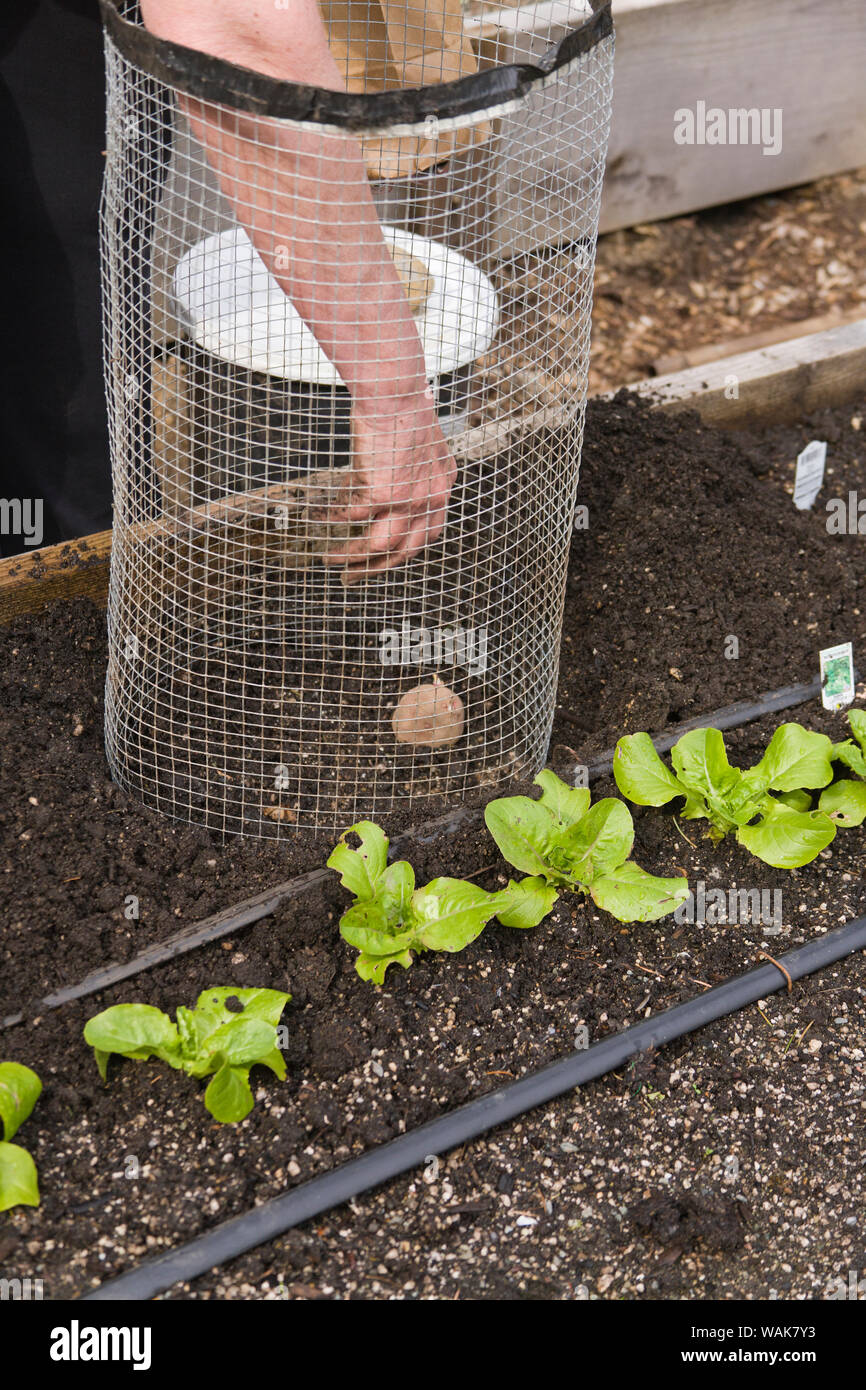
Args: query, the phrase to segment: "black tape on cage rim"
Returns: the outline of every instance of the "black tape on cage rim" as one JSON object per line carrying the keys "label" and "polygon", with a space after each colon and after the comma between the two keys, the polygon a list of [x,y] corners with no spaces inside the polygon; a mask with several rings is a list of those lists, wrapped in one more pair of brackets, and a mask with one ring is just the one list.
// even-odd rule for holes
{"label": "black tape on cage rim", "polygon": [[[100,0],[104,28],[116,50],[137,68],[167,86],[201,100],[225,105],[265,117],[301,121],[358,131],[366,129],[420,123],[432,115],[441,120],[457,119],[527,97],[532,89],[612,35],[611,0],[589,0],[594,13],[547,50],[536,64],[513,64],[488,69],[448,83],[376,93],[347,93],[287,82],[159,38],[143,27],[138,16],[138,4],[131,6],[123,0]],[[136,16],[133,21],[124,16],[127,9]]]}

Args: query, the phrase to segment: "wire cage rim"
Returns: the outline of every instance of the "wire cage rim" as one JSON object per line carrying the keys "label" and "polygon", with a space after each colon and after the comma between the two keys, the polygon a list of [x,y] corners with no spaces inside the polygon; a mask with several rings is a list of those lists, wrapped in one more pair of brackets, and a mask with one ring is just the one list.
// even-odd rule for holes
{"label": "wire cage rim", "polygon": [[473,122],[508,104],[521,101],[613,35],[612,0],[584,0],[593,10],[582,24],[570,28],[558,42],[549,46],[536,64],[503,64],[445,83],[380,92],[344,92],[289,82],[160,38],[124,16],[120,7],[126,0],[99,0],[104,30],[121,56],[141,71],[175,90],[204,101],[223,103],[263,118],[291,120],[348,131],[389,131],[392,135],[430,119]]}

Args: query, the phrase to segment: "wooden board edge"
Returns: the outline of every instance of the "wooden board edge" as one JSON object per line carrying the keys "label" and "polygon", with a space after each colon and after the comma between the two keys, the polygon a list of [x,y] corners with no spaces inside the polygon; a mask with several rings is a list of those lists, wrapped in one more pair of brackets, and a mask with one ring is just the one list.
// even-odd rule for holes
{"label": "wooden board edge", "polygon": [[0,625],[6,625],[16,617],[38,611],[55,599],[86,596],[104,607],[107,599],[111,537],[111,530],[78,539],[32,550],[0,559]]}
{"label": "wooden board edge", "polygon": [[818,334],[863,319],[863,305],[856,309],[843,312],[834,311],[800,320],[787,322],[768,329],[690,348],[675,350],[662,355],[653,362],[654,377],[666,376],[735,355],[753,351],[797,338]]}
{"label": "wooden board edge", "polygon": [[[631,383],[628,388],[662,410],[696,410],[704,422],[724,429],[769,425],[795,419],[817,409],[846,404],[866,393],[866,317],[825,331],[794,338],[756,350],[736,354],[670,374]],[[609,399],[617,392],[604,393]]]}

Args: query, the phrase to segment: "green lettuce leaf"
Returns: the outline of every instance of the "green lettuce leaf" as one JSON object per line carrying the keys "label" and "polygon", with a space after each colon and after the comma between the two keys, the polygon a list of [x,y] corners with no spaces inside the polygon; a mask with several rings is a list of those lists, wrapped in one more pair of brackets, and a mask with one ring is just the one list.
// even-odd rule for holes
{"label": "green lettuce leaf", "polygon": [[[267,988],[250,987],[244,988],[227,986],[208,989],[200,994],[195,1007],[196,1014],[206,1013],[214,1019],[218,1027],[239,1017],[260,1019],[276,1028],[287,1005],[291,1000],[291,994]],[[230,999],[242,1004],[242,1013],[228,1008],[226,1003]]]}
{"label": "green lettuce leaf", "polygon": [[569,876],[579,884],[590,885],[596,877],[604,875],[621,865],[627,860],[633,846],[634,832],[631,814],[624,802],[614,798],[605,798],[595,804],[580,822],[564,833],[560,840],[560,847],[567,858]]}
{"label": "green lettuce leaf", "polygon": [[866,758],[861,750],[853,740],[849,739],[833,745],[832,755],[834,760],[841,762],[859,777],[866,780]]}
{"label": "green lettuce leaf", "polygon": [[26,1066],[11,1061],[0,1063],[0,1119],[3,1123],[3,1137],[8,1141],[12,1139],[17,1131],[30,1115],[42,1090],[42,1083],[36,1073]]}
{"label": "green lettuce leaf", "polygon": [[28,1152],[16,1144],[0,1141],[0,1214],[18,1205],[39,1206],[40,1198],[36,1165]]}
{"label": "green lettuce leaf", "polygon": [[[252,1097],[247,1078],[250,1066],[258,1063],[268,1067],[282,1080],[286,1076],[285,1062],[277,1046],[277,1023],[291,996],[285,992],[256,988],[240,989],[229,986],[203,990],[194,1009],[178,1006],[176,1027],[164,1013],[148,1005],[128,1004],[117,1005],[90,1019],[84,1029],[85,1040],[93,1047],[100,1073],[106,1079],[108,1057],[115,1053],[136,1061],[155,1057],[199,1079],[215,1074],[205,1094],[205,1105],[217,1119],[230,1123],[244,1117],[252,1107]],[[230,998],[244,1006],[240,1012],[228,1007]]]}
{"label": "green lettuce leaf", "polygon": [[181,1043],[177,1028],[163,1012],[153,1006],[133,1003],[112,1006],[89,1020],[84,1029],[85,1040],[94,1047],[101,1075],[105,1081],[108,1056],[115,1054],[137,1060],[146,1060],[154,1055],[177,1069],[182,1066]]}
{"label": "green lettuce leaf", "polygon": [[[369,900],[375,896],[378,884],[387,866],[388,840],[379,826],[372,822],[362,821],[345,831],[327,861],[327,866],[339,873],[341,883],[359,900]],[[356,834],[361,840],[360,848],[354,849],[345,842],[349,834]]]}
{"label": "green lettuce leaf", "polygon": [[742,774],[729,763],[722,733],[717,729],[707,728],[693,730],[682,736],[671,751],[672,763],[680,781],[687,789],[700,795],[710,804],[723,805],[725,800],[740,780]]}
{"label": "green lettuce leaf", "polygon": [[375,900],[371,902],[357,902],[342,915],[340,922],[340,932],[346,942],[368,956],[388,956],[405,951],[412,944],[414,932],[411,925],[399,924],[392,925],[388,920],[382,902]]}
{"label": "green lettuce leaf", "polygon": [[542,795],[537,803],[549,810],[558,828],[566,828],[579,822],[590,808],[591,794],[588,788],[575,788],[567,786],[552,770],[545,769],[533,780],[542,790]]}
{"label": "green lettuce leaf", "polygon": [[248,1079],[248,1068],[232,1065],[227,1059],[222,1062],[205,1091],[205,1106],[215,1119],[222,1123],[235,1123],[244,1119],[253,1108],[254,1100]]}
{"label": "green lettuce leaf", "polygon": [[680,903],[686,900],[689,890],[688,881],[683,878],[659,878],[648,873],[632,861],[628,861],[611,872],[595,880],[590,889],[590,895],[598,907],[608,912],[622,922],[644,922],[656,920],[674,911]]}
{"label": "green lettuce leaf", "polygon": [[855,709],[851,709],[848,713],[848,721],[854,735],[865,755],[866,753],[866,711]]}
{"label": "green lettuce leaf", "polygon": [[406,861],[396,861],[384,871],[379,883],[376,896],[382,905],[389,927],[393,930],[397,929],[405,920],[410,910],[412,896],[415,890],[415,877],[413,867]]}
{"label": "green lettuce leaf", "polygon": [[818,811],[804,813],[771,801],[762,819],[757,824],[740,827],[737,831],[737,838],[742,845],[763,862],[777,868],[796,868],[811,862],[835,837],[835,826],[829,817]]}
{"label": "green lettuce leaf", "polygon": [[202,1077],[208,1075],[222,1065],[222,1058],[234,1067],[248,1067],[273,1050],[276,1044],[276,1028],[262,1019],[248,1018],[241,1014],[214,1031],[207,1039],[203,1054],[184,1068],[191,1075]]}
{"label": "green lettuce leaf", "polygon": [[812,797],[807,791],[801,790],[795,790],[793,791],[779,794],[776,800],[794,810],[802,812],[806,812],[810,810],[812,805]]}
{"label": "green lettuce leaf", "polygon": [[617,743],[614,756],[613,769],[616,784],[621,793],[636,805],[657,807],[670,802],[674,797],[685,795],[687,790],[667,767],[655,749],[649,734],[643,732],[622,737]]}
{"label": "green lettuce leaf", "polygon": [[866,782],[855,781],[848,779],[836,782],[824,790],[819,798],[818,809],[839,825],[850,828],[861,825],[866,817]]}
{"label": "green lettuce leaf", "polygon": [[507,889],[496,895],[504,904],[496,910],[496,918],[501,924],[513,928],[527,929],[536,927],[551,911],[558,897],[557,889],[542,877],[523,878],[518,882],[510,880]]}
{"label": "green lettuce leaf", "polygon": [[561,877],[551,865],[551,850],[558,840],[558,822],[549,806],[523,796],[515,796],[491,801],[485,809],[485,822],[504,859],[515,868],[531,876],[539,875],[561,882]]}
{"label": "green lettuce leaf", "polygon": [[442,877],[433,880],[425,887],[416,891],[412,900],[412,920],[414,931],[414,941],[425,949],[454,953],[461,950],[478,936],[497,910],[497,895],[491,894],[474,884],[457,879]]}
{"label": "green lettuce leaf", "polygon": [[407,950],[390,956],[372,957],[362,953],[356,961],[356,970],[361,979],[367,982],[379,985],[383,985],[387,968],[394,963],[407,970],[412,964],[412,956]]}
{"label": "green lettuce leaf", "polygon": [[784,723],[775,730],[762,758],[752,771],[765,778],[767,787],[772,790],[783,792],[824,787],[832,780],[833,773],[831,761],[832,743],[826,735],[809,731],[796,723]]}

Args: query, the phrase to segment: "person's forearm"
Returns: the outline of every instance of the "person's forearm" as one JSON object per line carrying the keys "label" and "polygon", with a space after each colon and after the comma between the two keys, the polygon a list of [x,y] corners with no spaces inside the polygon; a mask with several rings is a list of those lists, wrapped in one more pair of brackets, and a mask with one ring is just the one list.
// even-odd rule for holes
{"label": "person's forearm", "polygon": [[[266,265],[310,328],[352,394],[356,410],[367,416],[416,415],[430,408],[422,349],[409,306],[383,237],[358,142],[351,138],[306,130],[183,97],[182,106],[226,194]],[[345,85],[328,47],[315,0],[295,0],[290,12],[251,0],[141,0],[147,26],[161,36],[287,80],[340,89]]]}
{"label": "person's forearm", "polygon": [[366,414],[408,409],[426,389],[424,361],[418,332],[381,230],[357,142],[345,137],[303,132],[257,118],[213,117],[213,110],[191,102],[185,107],[195,135],[202,143],[227,195],[266,265],[312,331],[322,349],[337,368],[358,409]]}

